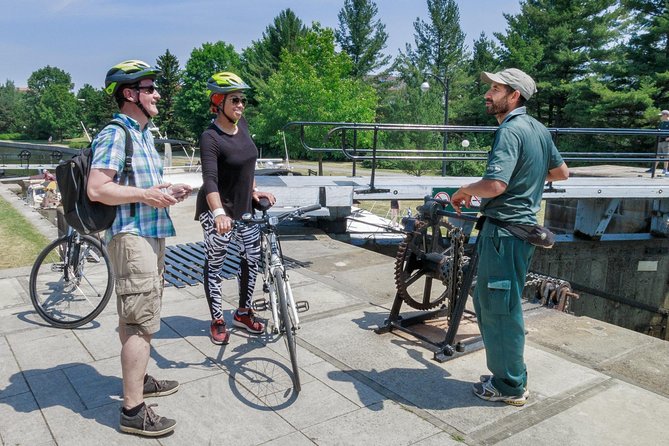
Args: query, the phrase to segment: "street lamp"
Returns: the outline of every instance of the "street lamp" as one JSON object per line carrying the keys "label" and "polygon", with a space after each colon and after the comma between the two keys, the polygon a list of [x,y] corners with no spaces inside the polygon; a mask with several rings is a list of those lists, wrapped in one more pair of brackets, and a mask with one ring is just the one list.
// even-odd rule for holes
{"label": "street lamp", "polygon": [[[431,73],[423,73],[424,76],[430,76],[437,80],[441,84],[443,88],[444,96],[444,126],[448,125],[448,111],[449,89],[449,79],[447,78],[443,79]],[[442,176],[446,176],[446,158],[448,139],[448,133],[445,128],[443,137],[442,160]],[[420,87],[423,92],[427,92],[430,88],[430,84],[425,80]]]}

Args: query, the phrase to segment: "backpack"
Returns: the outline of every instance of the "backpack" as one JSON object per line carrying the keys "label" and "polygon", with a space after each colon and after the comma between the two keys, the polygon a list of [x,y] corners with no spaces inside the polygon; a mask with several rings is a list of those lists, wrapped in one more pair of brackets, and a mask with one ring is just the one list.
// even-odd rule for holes
{"label": "backpack", "polygon": [[[56,179],[61,195],[64,217],[68,225],[80,233],[90,235],[106,230],[112,225],[116,217],[117,206],[104,204],[100,202],[91,201],[87,194],[87,184],[93,158],[93,151],[90,145],[79,153],[56,167]],[[125,133],[125,159],[123,173],[127,179],[127,184],[135,183],[132,168],[132,158],[134,150],[130,132],[124,124],[118,121],[112,121],[107,125],[115,125],[123,129]],[[131,209],[131,216],[136,211],[134,202]]]}

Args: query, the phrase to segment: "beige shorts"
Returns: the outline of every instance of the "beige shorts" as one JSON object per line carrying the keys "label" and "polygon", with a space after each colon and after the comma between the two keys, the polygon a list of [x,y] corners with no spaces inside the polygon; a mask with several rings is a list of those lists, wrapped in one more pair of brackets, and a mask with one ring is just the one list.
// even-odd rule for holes
{"label": "beige shorts", "polygon": [[658,143],[658,153],[663,154],[669,154],[669,142],[667,141],[662,141]]}
{"label": "beige shorts", "polygon": [[115,288],[117,296],[117,309],[119,317],[119,330],[123,330],[127,336],[136,334],[149,335],[157,332],[160,327],[160,314],[162,303],[165,246],[165,240],[156,238],[145,238],[134,234],[120,233],[113,237],[108,246],[108,250],[115,277]]}

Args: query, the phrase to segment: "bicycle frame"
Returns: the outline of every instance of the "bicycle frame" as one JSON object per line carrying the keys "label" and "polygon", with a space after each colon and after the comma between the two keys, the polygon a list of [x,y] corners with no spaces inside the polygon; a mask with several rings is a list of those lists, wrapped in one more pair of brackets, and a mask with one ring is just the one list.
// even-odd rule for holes
{"label": "bicycle frame", "polygon": [[276,274],[280,274],[284,281],[285,289],[285,295],[287,299],[287,305],[290,310],[290,314],[295,330],[299,329],[299,318],[288,276],[284,263],[279,237],[276,227],[279,222],[279,218],[275,217],[269,217],[261,230],[261,241],[262,263],[264,286],[267,286],[270,298],[269,303],[273,321],[279,323],[278,306],[278,297],[274,288],[268,285],[270,281],[275,282],[274,278]]}

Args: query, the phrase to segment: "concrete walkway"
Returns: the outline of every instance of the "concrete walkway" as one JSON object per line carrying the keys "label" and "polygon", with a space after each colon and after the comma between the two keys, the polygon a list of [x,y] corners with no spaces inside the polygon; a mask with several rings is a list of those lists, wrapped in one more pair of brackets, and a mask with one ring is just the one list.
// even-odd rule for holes
{"label": "concrete walkway", "polygon": [[[434,362],[429,347],[408,336],[391,333],[378,336],[373,330],[387,318],[394,295],[392,258],[339,242],[317,231],[285,236],[284,253],[308,266],[289,271],[297,300],[308,300],[311,308],[304,316],[298,350],[303,387],[299,396],[292,392],[285,343],[266,335],[256,337],[234,330],[229,346],[215,346],[208,339],[208,311],[202,287],[166,288],[161,329],[153,343],[149,372],[159,378],[179,380],[182,386],[176,394],[147,401],[158,404],[157,413],[179,420],[175,433],[159,439],[145,439],[118,432],[121,382],[114,302],[89,326],[74,330],[55,329],[44,324],[32,309],[27,288],[29,268],[0,272],[0,444],[5,445],[159,444],[310,445],[603,445],[669,445],[669,343],[585,317],[579,318],[542,308],[526,307],[528,338],[526,350],[531,398],[523,408],[485,402],[472,395],[471,386],[486,369],[484,349],[441,363]],[[169,244],[200,240],[201,231],[192,214],[193,199],[172,209],[180,236]],[[223,285],[227,309],[232,310],[236,300],[236,284],[230,280]],[[437,327],[427,327],[436,337],[444,335]]]}

